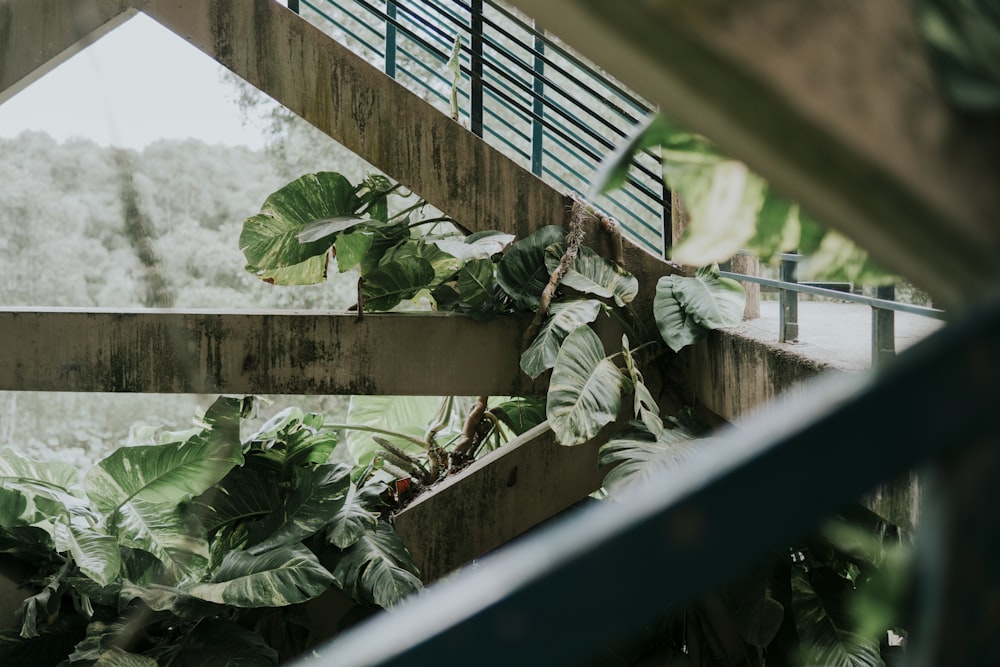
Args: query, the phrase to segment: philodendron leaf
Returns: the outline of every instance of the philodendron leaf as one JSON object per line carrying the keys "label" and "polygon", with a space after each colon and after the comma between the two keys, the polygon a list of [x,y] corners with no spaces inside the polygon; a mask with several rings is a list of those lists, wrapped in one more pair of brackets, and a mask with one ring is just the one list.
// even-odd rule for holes
{"label": "philodendron leaf", "polygon": [[500,285],[514,300],[519,307],[532,310],[537,308],[541,294],[550,279],[550,272],[545,265],[545,249],[554,244],[563,244],[566,234],[566,230],[558,226],[547,226],[538,230],[526,238],[516,242],[508,248],[498,266],[497,278]]}
{"label": "philodendron leaf", "polygon": [[338,235],[334,244],[337,265],[340,272],[345,272],[359,265],[362,260],[372,247],[374,239],[373,233],[368,231],[357,231]]}
{"label": "philodendron leaf", "polygon": [[715,329],[736,326],[741,322],[745,306],[745,290],[736,280],[720,277],[718,268],[713,266],[698,269],[694,277],[672,276],[674,294],[686,314],[697,324],[707,329]]}
{"label": "philodendron leaf", "polygon": [[55,547],[58,552],[69,553],[83,574],[102,586],[110,585],[119,577],[122,565],[119,546],[116,539],[95,529],[76,525],[60,520],[54,526]]}
{"label": "philodendron leaf", "polygon": [[25,520],[25,514],[28,507],[27,497],[19,491],[0,487],[0,527],[5,528],[9,528],[30,523],[31,522]]}
{"label": "philodendron leaf", "polygon": [[690,456],[704,447],[706,441],[696,439],[694,435],[682,428],[662,429],[658,438],[644,429],[633,428],[616,435],[600,449],[599,466],[614,466],[605,477],[603,485],[611,494],[620,494],[648,480],[680,466]]}
{"label": "philodendron leaf", "polygon": [[382,503],[379,497],[380,489],[374,486],[363,487],[359,488],[351,482],[343,504],[337,512],[328,518],[329,523],[326,534],[328,542],[341,549],[345,549],[356,543],[369,530],[373,530],[376,526],[379,514],[375,509]]}
{"label": "philodendron leaf", "polygon": [[289,286],[298,285],[312,285],[326,281],[329,255],[325,254],[312,257],[302,262],[293,265],[271,269],[264,269],[253,272],[262,281],[269,284]]}
{"label": "philodendron leaf", "polygon": [[374,529],[366,531],[363,536],[341,554],[333,573],[338,585],[349,595],[360,601],[372,603],[384,608],[391,607],[408,595],[420,589],[422,585],[415,573],[415,567],[409,554],[393,528],[385,523],[378,523]]}
{"label": "philodendron leaf", "polygon": [[84,488],[95,505],[106,517],[108,531],[124,545],[146,550],[160,558],[174,574],[192,573],[203,567],[207,554],[207,546],[178,505],[203,492],[226,476],[233,467],[244,462],[238,428],[241,405],[239,399],[221,398],[205,413],[206,427],[183,443],[124,448],[117,450],[93,467],[84,479]]}
{"label": "philodendron leaf", "polygon": [[660,335],[670,348],[676,352],[685,347],[696,342],[707,333],[707,329],[694,322],[683,308],[674,291],[675,278],[679,276],[665,276],[660,278],[657,284],[653,307],[654,318]]}
{"label": "philodendron leaf", "polygon": [[339,233],[364,224],[378,225],[383,223],[367,217],[354,215],[339,215],[333,217],[315,220],[305,225],[297,235],[297,240],[302,244],[324,241],[329,245]]}
{"label": "philodendron leaf", "polygon": [[413,298],[420,290],[430,287],[435,279],[435,270],[428,261],[419,257],[409,257],[402,261],[393,261],[382,264],[376,269],[364,275],[361,291],[364,301],[364,310],[369,311],[386,311],[395,307],[403,300]]}
{"label": "philodendron leaf", "polygon": [[791,583],[791,607],[804,663],[837,667],[884,667],[878,643],[872,639],[863,637],[856,632],[847,609],[846,599],[852,588],[852,584],[829,568],[816,568],[808,572],[798,566],[792,568]]}
{"label": "philodendron leaf", "polygon": [[571,332],[594,321],[602,308],[601,302],[591,299],[552,303],[548,316],[535,339],[520,357],[520,366],[523,372],[533,379],[554,366],[561,344]]}
{"label": "philodendron leaf", "polygon": [[279,607],[304,602],[321,594],[333,583],[333,577],[319,562],[309,549],[301,545],[295,545],[276,548],[258,555],[242,551],[233,551],[227,554],[210,582],[197,584],[184,589],[187,594],[205,601],[245,608],[262,607]]}
{"label": "philodendron leaf", "polygon": [[222,481],[194,499],[190,505],[189,511],[196,516],[207,532],[212,533],[224,527],[234,527],[235,524],[263,519],[277,510],[281,503],[273,475],[250,467],[248,461],[248,466],[234,468]]}
{"label": "philodendron leaf", "polygon": [[494,291],[496,283],[496,265],[489,259],[473,259],[466,262],[458,272],[457,285],[461,298],[463,309],[474,317],[487,317],[492,314],[492,306],[494,302]]}
{"label": "philodendron leaf", "polygon": [[325,526],[343,507],[350,484],[351,467],[343,464],[337,464],[295,470],[293,492],[286,497],[281,505],[265,519],[260,529],[262,534],[268,536],[263,541],[248,548],[248,553],[256,555],[277,547],[292,544],[310,536]]}
{"label": "philodendron leaf", "polygon": [[[562,284],[584,293],[591,294],[604,298],[613,298],[618,306],[623,306],[633,300],[638,293],[638,281],[633,275],[586,246],[581,246],[575,259],[561,281]],[[546,249],[546,267],[551,274],[559,266],[563,252],[559,245]]]}
{"label": "philodendron leaf", "polygon": [[420,239],[412,239],[388,249],[380,260],[380,265],[396,262],[406,263],[414,258],[419,258],[429,263],[434,270],[435,280],[440,281],[448,278],[455,274],[463,264],[464,260],[456,258],[433,243],[426,243]]}
{"label": "philodendron leaf", "polygon": [[269,196],[265,201],[259,214],[244,221],[239,244],[247,260],[247,269],[255,274],[280,268],[297,265],[313,257],[325,255],[333,243],[329,236],[305,243],[299,237],[311,223],[353,214],[358,203],[353,187],[342,175],[331,172],[321,172],[300,177]]}
{"label": "philodendron leaf", "polygon": [[429,241],[448,254],[461,260],[482,259],[488,259],[501,252],[515,239],[514,235],[496,231],[485,231],[470,236],[463,240],[449,238]]}
{"label": "philodendron leaf", "polygon": [[620,409],[624,378],[620,370],[605,354],[599,338],[588,326],[581,326],[568,335],[563,343],[553,368],[547,398],[546,415],[559,443],[563,445],[579,445],[593,438],[602,427],[616,418]]}
{"label": "philodendron leaf", "polygon": [[63,583],[58,576],[53,576],[40,592],[23,600],[17,612],[18,618],[21,624],[20,636],[25,639],[29,639],[39,636],[41,627],[49,617],[59,610],[62,601]]}
{"label": "philodendron leaf", "polygon": [[59,514],[68,515],[88,512],[85,501],[76,495],[77,470],[74,466],[60,462],[40,462],[20,455],[12,449],[0,449],[0,487],[5,492],[0,498],[4,508],[0,514],[0,526],[9,527],[55,518]]}
{"label": "philodendron leaf", "polygon": [[622,335],[622,352],[633,390],[634,416],[641,420],[647,429],[656,437],[660,436],[664,427],[656,401],[645,384],[641,373],[636,364],[629,346],[629,341],[626,335]]}

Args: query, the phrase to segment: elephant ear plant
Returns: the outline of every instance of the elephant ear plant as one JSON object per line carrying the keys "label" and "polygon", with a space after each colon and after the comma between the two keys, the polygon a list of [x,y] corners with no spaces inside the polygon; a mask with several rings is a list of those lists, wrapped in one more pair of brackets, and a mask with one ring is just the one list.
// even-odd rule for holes
{"label": "elephant ear plant", "polygon": [[76,469],[60,462],[35,462],[8,449],[0,452],[0,544],[5,572],[17,571],[22,599],[14,626],[0,630],[0,665],[199,665],[218,664],[271,665],[304,649],[306,638],[296,620],[304,603],[337,588],[364,608],[388,607],[420,587],[413,563],[391,526],[383,518],[378,488],[369,482],[369,470],[329,462],[338,442],[335,432],[323,429],[324,417],[291,408],[280,413],[242,442],[241,425],[251,407],[252,399],[218,398],[190,432],[165,434],[159,444],[120,448],[89,470],[79,485]]}

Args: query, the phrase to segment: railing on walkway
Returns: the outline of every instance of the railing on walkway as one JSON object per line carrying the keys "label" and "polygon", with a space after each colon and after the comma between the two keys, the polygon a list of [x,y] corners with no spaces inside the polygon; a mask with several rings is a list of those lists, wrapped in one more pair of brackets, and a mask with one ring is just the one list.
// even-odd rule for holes
{"label": "railing on walkway", "polygon": [[[487,142],[558,189],[585,194],[603,157],[622,143],[637,122],[649,113],[651,106],[535,27],[533,23],[492,0],[289,0],[288,6],[444,112],[454,117]],[[620,221],[628,237],[655,254],[662,254],[669,241],[664,236],[669,226],[669,198],[665,195],[659,155],[648,151],[635,158],[627,186],[594,202]]]}
{"label": "railing on walkway", "polygon": [[802,293],[835,299],[845,302],[865,304],[872,308],[871,360],[873,366],[895,356],[895,312],[902,312],[939,320],[946,320],[946,313],[942,310],[895,301],[895,287],[891,285],[875,287],[875,297],[851,292],[847,283],[848,290],[832,289],[829,283],[799,283],[797,265],[805,259],[801,254],[784,253],[779,256],[780,261],[779,280],[727,271],[720,272],[723,276],[745,282],[749,282],[777,289],[779,296],[779,342],[797,342],[799,334],[798,294]]}

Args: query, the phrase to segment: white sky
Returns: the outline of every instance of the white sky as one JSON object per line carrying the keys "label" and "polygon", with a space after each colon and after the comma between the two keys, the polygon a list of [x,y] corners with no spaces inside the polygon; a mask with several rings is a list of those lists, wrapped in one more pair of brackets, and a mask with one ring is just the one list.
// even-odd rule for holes
{"label": "white sky", "polygon": [[140,149],[157,139],[195,137],[210,144],[245,145],[260,149],[265,141],[260,131],[251,125],[244,127],[235,100],[235,89],[222,80],[223,67],[171,32],[143,14],[134,17],[0,105],[0,136],[13,137],[25,130],[45,131],[60,141],[76,136],[88,138],[100,144]]}

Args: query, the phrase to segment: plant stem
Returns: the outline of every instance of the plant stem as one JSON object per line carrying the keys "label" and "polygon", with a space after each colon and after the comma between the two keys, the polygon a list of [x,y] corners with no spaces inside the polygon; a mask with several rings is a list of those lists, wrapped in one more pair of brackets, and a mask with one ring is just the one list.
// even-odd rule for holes
{"label": "plant stem", "polygon": [[420,199],[417,203],[397,213],[392,216],[393,219],[401,218],[411,212],[427,205],[427,201]]}
{"label": "plant stem", "polygon": [[403,439],[418,445],[424,449],[428,449],[427,443],[418,437],[395,431],[372,426],[330,423],[324,423],[323,428],[331,430],[354,430],[358,431],[378,434]]}
{"label": "plant stem", "polygon": [[450,222],[454,223],[456,221],[452,218],[447,216],[440,216],[442,217],[431,218],[422,220],[409,224],[407,228],[410,229],[427,224],[434,223],[446,222]]}
{"label": "plant stem", "polygon": [[464,457],[470,453],[476,445],[476,435],[479,424],[482,419],[487,407],[488,396],[478,396],[476,401],[469,413],[464,426],[462,436],[456,445],[453,450],[453,455],[460,457]]}

